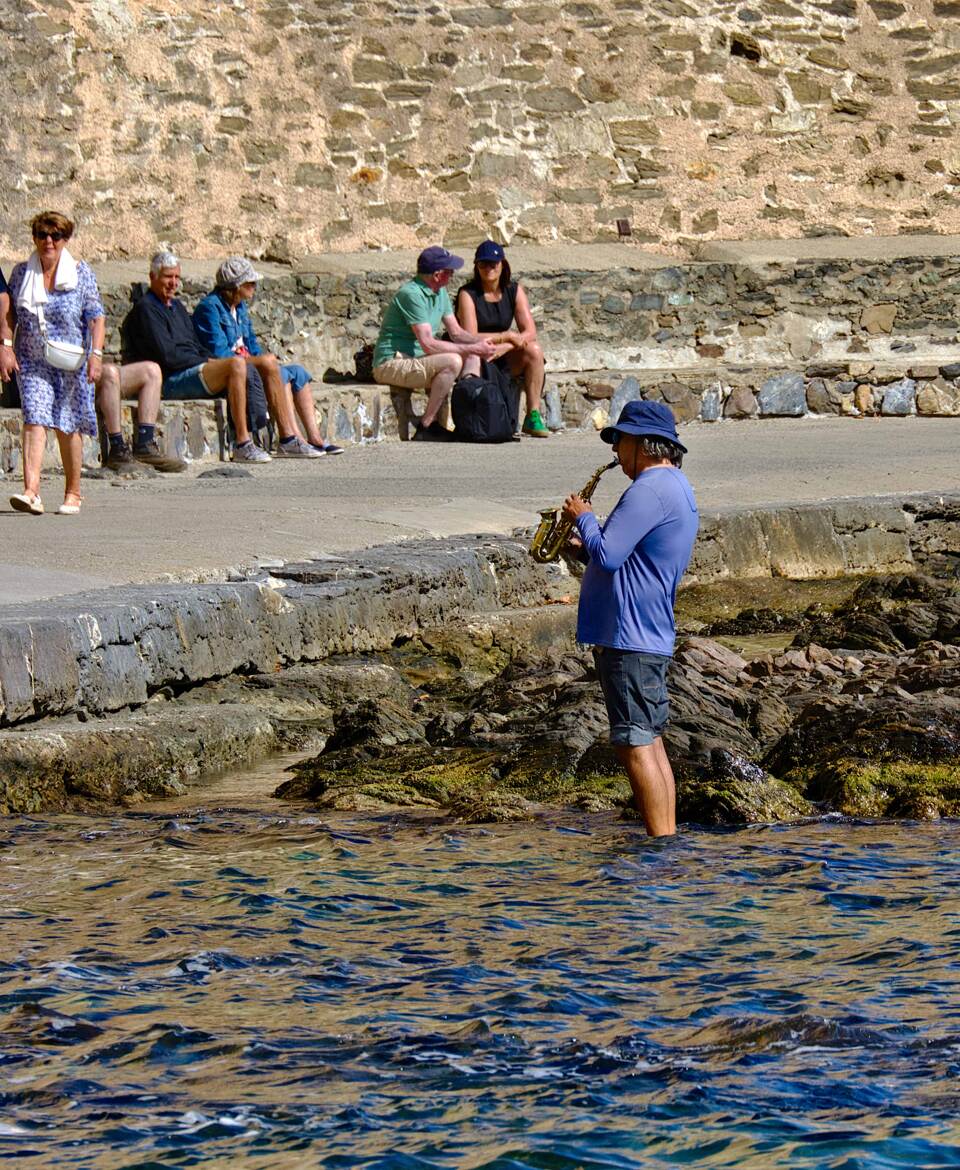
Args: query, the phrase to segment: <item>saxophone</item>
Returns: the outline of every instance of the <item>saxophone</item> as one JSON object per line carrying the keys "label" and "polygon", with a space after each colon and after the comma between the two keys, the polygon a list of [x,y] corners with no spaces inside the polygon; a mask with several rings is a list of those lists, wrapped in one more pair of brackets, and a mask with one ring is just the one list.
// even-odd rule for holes
{"label": "saxophone", "polygon": [[[529,548],[530,555],[539,563],[548,563],[558,560],[574,526],[573,521],[563,518],[560,508],[548,508],[540,511],[540,522]],[[608,470],[618,465],[619,460],[615,458],[610,462],[603,465],[596,470],[578,494],[584,502],[589,502],[602,475]]]}

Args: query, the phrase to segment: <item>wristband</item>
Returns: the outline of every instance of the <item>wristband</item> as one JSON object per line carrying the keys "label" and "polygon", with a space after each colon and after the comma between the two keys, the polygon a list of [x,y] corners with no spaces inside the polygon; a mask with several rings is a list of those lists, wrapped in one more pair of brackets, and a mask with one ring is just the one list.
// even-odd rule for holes
{"label": "wristband", "polygon": [[6,338],[2,338],[2,344],[4,347],[13,348],[13,343],[12,339]]}
{"label": "wristband", "polygon": [[102,358],[103,354],[103,350],[95,348],[91,350],[91,356],[96,356]]}

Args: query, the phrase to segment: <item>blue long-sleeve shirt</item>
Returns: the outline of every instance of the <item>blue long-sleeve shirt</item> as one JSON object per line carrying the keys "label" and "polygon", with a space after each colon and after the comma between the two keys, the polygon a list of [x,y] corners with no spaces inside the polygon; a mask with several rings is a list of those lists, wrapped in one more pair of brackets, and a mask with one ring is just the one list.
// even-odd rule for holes
{"label": "blue long-sleeve shirt", "polygon": [[237,304],[235,317],[217,291],[213,291],[201,299],[193,312],[193,324],[198,336],[203,344],[215,358],[232,357],[237,351],[237,342],[241,342],[246,351],[255,357],[263,352],[257,340],[246,303],[242,301]]}
{"label": "blue long-sleeve shirt", "polygon": [[577,518],[576,526],[589,558],[580,591],[577,638],[580,643],[670,656],[675,639],[674,604],[677,586],[689,562],[700,519],[691,486],[681,471],[673,466],[657,466],[643,471],[624,493],[602,527],[592,511]]}

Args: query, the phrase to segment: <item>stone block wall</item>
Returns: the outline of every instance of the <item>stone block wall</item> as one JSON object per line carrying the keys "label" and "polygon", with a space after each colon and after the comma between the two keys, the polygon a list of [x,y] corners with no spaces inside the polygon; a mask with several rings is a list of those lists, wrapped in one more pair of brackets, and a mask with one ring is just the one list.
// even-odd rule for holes
{"label": "stone block wall", "polygon": [[475,240],[489,232],[509,241],[591,241],[617,239],[616,220],[629,220],[635,238],[677,248],[694,239],[960,230],[958,139],[960,6],[952,0],[550,0],[441,0],[418,7],[399,0],[185,0],[151,5],[135,0],[21,0],[0,12],[0,63],[6,90],[0,113],[0,163],[7,187],[0,220],[0,252],[19,251],[27,218],[43,205],[61,208],[77,217],[86,256],[146,255],[162,240],[203,258],[229,250],[288,261],[309,253]]}
{"label": "stone block wall", "polygon": [[[700,369],[709,371],[731,366],[805,366],[821,362],[899,365],[950,363],[957,356],[960,321],[960,241],[950,240],[945,254],[917,255],[806,257],[800,255],[775,262],[672,262],[614,246],[511,250],[511,261],[528,294],[551,371]],[[375,268],[363,253],[327,261],[317,257],[292,269],[267,265],[252,311],[259,338],[271,350],[305,363],[319,379],[329,370],[345,375],[353,371],[356,350],[376,338],[384,306],[415,265],[412,253],[381,256]],[[95,265],[110,324],[107,348],[119,349],[119,324],[130,303],[130,270],[146,273],[147,261],[134,266]],[[189,307],[211,287],[215,264],[185,268],[184,300]],[[461,279],[450,286],[454,296]]]}

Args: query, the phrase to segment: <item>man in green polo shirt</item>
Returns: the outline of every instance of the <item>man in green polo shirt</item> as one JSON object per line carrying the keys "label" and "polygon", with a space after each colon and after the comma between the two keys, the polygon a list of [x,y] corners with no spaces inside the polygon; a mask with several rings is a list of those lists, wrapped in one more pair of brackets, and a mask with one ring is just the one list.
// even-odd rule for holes
{"label": "man in green polo shirt", "polygon": [[[492,342],[465,331],[457,320],[446,288],[454,271],[463,266],[464,260],[440,246],[430,246],[418,256],[417,277],[405,283],[396,294],[385,312],[373,357],[373,377],[378,383],[428,391],[428,404],[414,435],[414,440],[443,441],[452,437],[450,432],[438,422],[436,416],[461,372],[466,358],[491,359],[494,353]],[[445,329],[450,341],[441,340],[440,335]]]}

